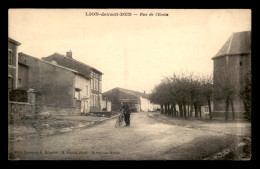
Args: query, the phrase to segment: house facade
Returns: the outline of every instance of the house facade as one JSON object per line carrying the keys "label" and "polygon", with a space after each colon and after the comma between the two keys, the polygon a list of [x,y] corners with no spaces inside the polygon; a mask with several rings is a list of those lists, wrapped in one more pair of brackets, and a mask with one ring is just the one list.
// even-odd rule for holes
{"label": "house facade", "polygon": [[117,88],[112,89],[102,94],[102,95],[110,98],[111,100],[111,107],[112,111],[119,111],[123,103],[124,102],[128,102],[130,106],[130,108],[132,112],[147,111],[155,111],[158,107],[159,109],[159,105],[154,104],[150,102],[149,98],[149,94],[147,94],[131,90],[120,88],[117,87]]}
{"label": "house facade", "polygon": [[66,56],[58,53],[55,53],[47,57],[43,57],[42,60],[61,66],[77,71],[79,75],[81,76],[76,78],[75,89],[75,95],[77,99],[77,104],[81,104],[81,111],[85,113],[92,112],[101,111],[102,91],[102,77],[103,73],[96,69],[84,63],[78,61],[72,58],[72,52],[70,51],[66,53]]}
{"label": "house facade", "polygon": [[[245,77],[246,73],[251,70],[251,31],[246,31],[240,32],[233,33],[219,51],[212,59],[214,63],[213,79],[213,83],[218,86],[224,83],[228,83],[234,93],[233,103],[234,107],[235,117],[242,117],[245,110],[243,102],[240,98],[239,95],[241,88],[241,82]],[[226,104],[224,99],[215,99],[213,102],[214,107],[213,112],[213,117],[224,117],[225,108]]]}

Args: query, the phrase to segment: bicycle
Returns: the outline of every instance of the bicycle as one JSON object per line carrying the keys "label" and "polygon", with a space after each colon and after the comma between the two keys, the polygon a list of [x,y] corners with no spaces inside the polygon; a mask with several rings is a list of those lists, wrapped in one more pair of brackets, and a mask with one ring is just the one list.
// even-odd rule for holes
{"label": "bicycle", "polygon": [[122,125],[124,121],[124,113],[121,113],[119,117],[118,116],[117,120],[115,124],[115,128],[122,126]]}

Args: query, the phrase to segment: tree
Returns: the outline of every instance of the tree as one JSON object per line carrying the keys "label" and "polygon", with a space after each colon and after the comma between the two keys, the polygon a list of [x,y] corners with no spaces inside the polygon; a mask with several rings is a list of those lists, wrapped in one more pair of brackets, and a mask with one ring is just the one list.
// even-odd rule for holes
{"label": "tree", "polygon": [[234,81],[234,76],[232,76],[231,71],[230,72],[228,68],[226,68],[220,72],[219,71],[219,75],[214,77],[214,90],[215,88],[214,97],[219,100],[222,99],[226,100],[225,101],[225,120],[228,120],[229,116],[229,105],[231,105],[232,117],[233,121],[235,117],[233,103],[234,97],[236,92],[235,91],[235,86],[230,82]]}
{"label": "tree", "polygon": [[202,95],[204,96],[207,102],[209,108],[209,112],[210,120],[212,120],[212,114],[211,105],[211,101],[213,97],[214,92],[213,79],[211,74],[210,76],[206,76],[201,79],[201,86],[202,84],[201,91]]}
{"label": "tree", "polygon": [[247,120],[251,120],[251,70],[247,70],[249,71],[245,74],[244,78],[241,78],[240,83],[240,95],[239,95],[240,97],[243,101],[245,109],[245,117]]}

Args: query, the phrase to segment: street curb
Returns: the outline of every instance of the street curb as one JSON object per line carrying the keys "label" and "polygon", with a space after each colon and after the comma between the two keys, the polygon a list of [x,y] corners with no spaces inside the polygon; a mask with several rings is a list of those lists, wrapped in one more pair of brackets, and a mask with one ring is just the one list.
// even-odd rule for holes
{"label": "street curb", "polygon": [[112,116],[111,117],[101,120],[97,120],[93,121],[90,125],[87,125],[83,127],[77,128],[78,129],[82,129],[92,127],[95,125],[101,124],[106,121],[117,117],[121,114],[116,114],[118,115]]}

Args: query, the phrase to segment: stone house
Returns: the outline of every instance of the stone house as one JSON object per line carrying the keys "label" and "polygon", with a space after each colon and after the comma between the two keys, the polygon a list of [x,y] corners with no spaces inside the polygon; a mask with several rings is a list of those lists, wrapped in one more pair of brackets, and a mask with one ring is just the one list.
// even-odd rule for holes
{"label": "stone house", "polygon": [[[70,51],[66,53],[66,56],[58,53],[55,53],[47,57],[43,57],[42,60],[70,69],[77,71],[81,76],[80,77],[82,78],[78,78],[81,84],[77,85],[75,89],[75,94],[77,98],[85,91],[86,91],[89,96],[89,97],[84,98],[80,98],[82,109],[88,111],[83,111],[85,112],[96,112],[101,111],[102,91],[102,77],[103,73],[98,70],[97,69],[86,64],[76,60],[72,58],[72,52]],[[83,86],[82,90],[79,86]]]}
{"label": "stone house", "polygon": [[[237,117],[241,117],[245,111],[243,103],[239,96],[240,91],[241,87],[240,82],[245,76],[248,71],[251,70],[251,31],[246,31],[242,32],[237,32],[233,33],[218,52],[212,59],[214,63],[213,79],[213,83],[217,86],[223,83],[228,83],[232,88],[234,92],[234,98],[233,102],[235,115]],[[215,99],[213,102],[214,107],[213,112],[213,117],[224,117],[225,107],[225,99]],[[228,78],[223,80],[224,76],[227,76]]]}
{"label": "stone house", "polygon": [[[51,63],[34,57],[23,53],[19,53],[19,63],[28,69],[23,68],[19,70],[19,78],[21,82],[21,86],[24,87],[33,89],[36,93],[36,112],[39,113],[44,111],[48,111],[53,113],[64,114],[73,114],[86,113],[90,111],[89,104],[88,104],[90,97],[90,80],[86,79],[82,74],[75,70],[71,69],[58,65],[54,62]],[[24,82],[27,81],[27,83]]]}
{"label": "stone house", "polygon": [[158,106],[160,105],[152,104],[149,99],[150,95],[148,94],[143,93],[131,90],[120,88],[116,87],[118,88],[115,88],[103,93],[102,95],[107,97],[111,98],[111,107],[112,111],[119,111],[121,107],[123,102],[128,102],[130,106],[130,108],[132,112],[147,111],[153,111],[160,107]]}

